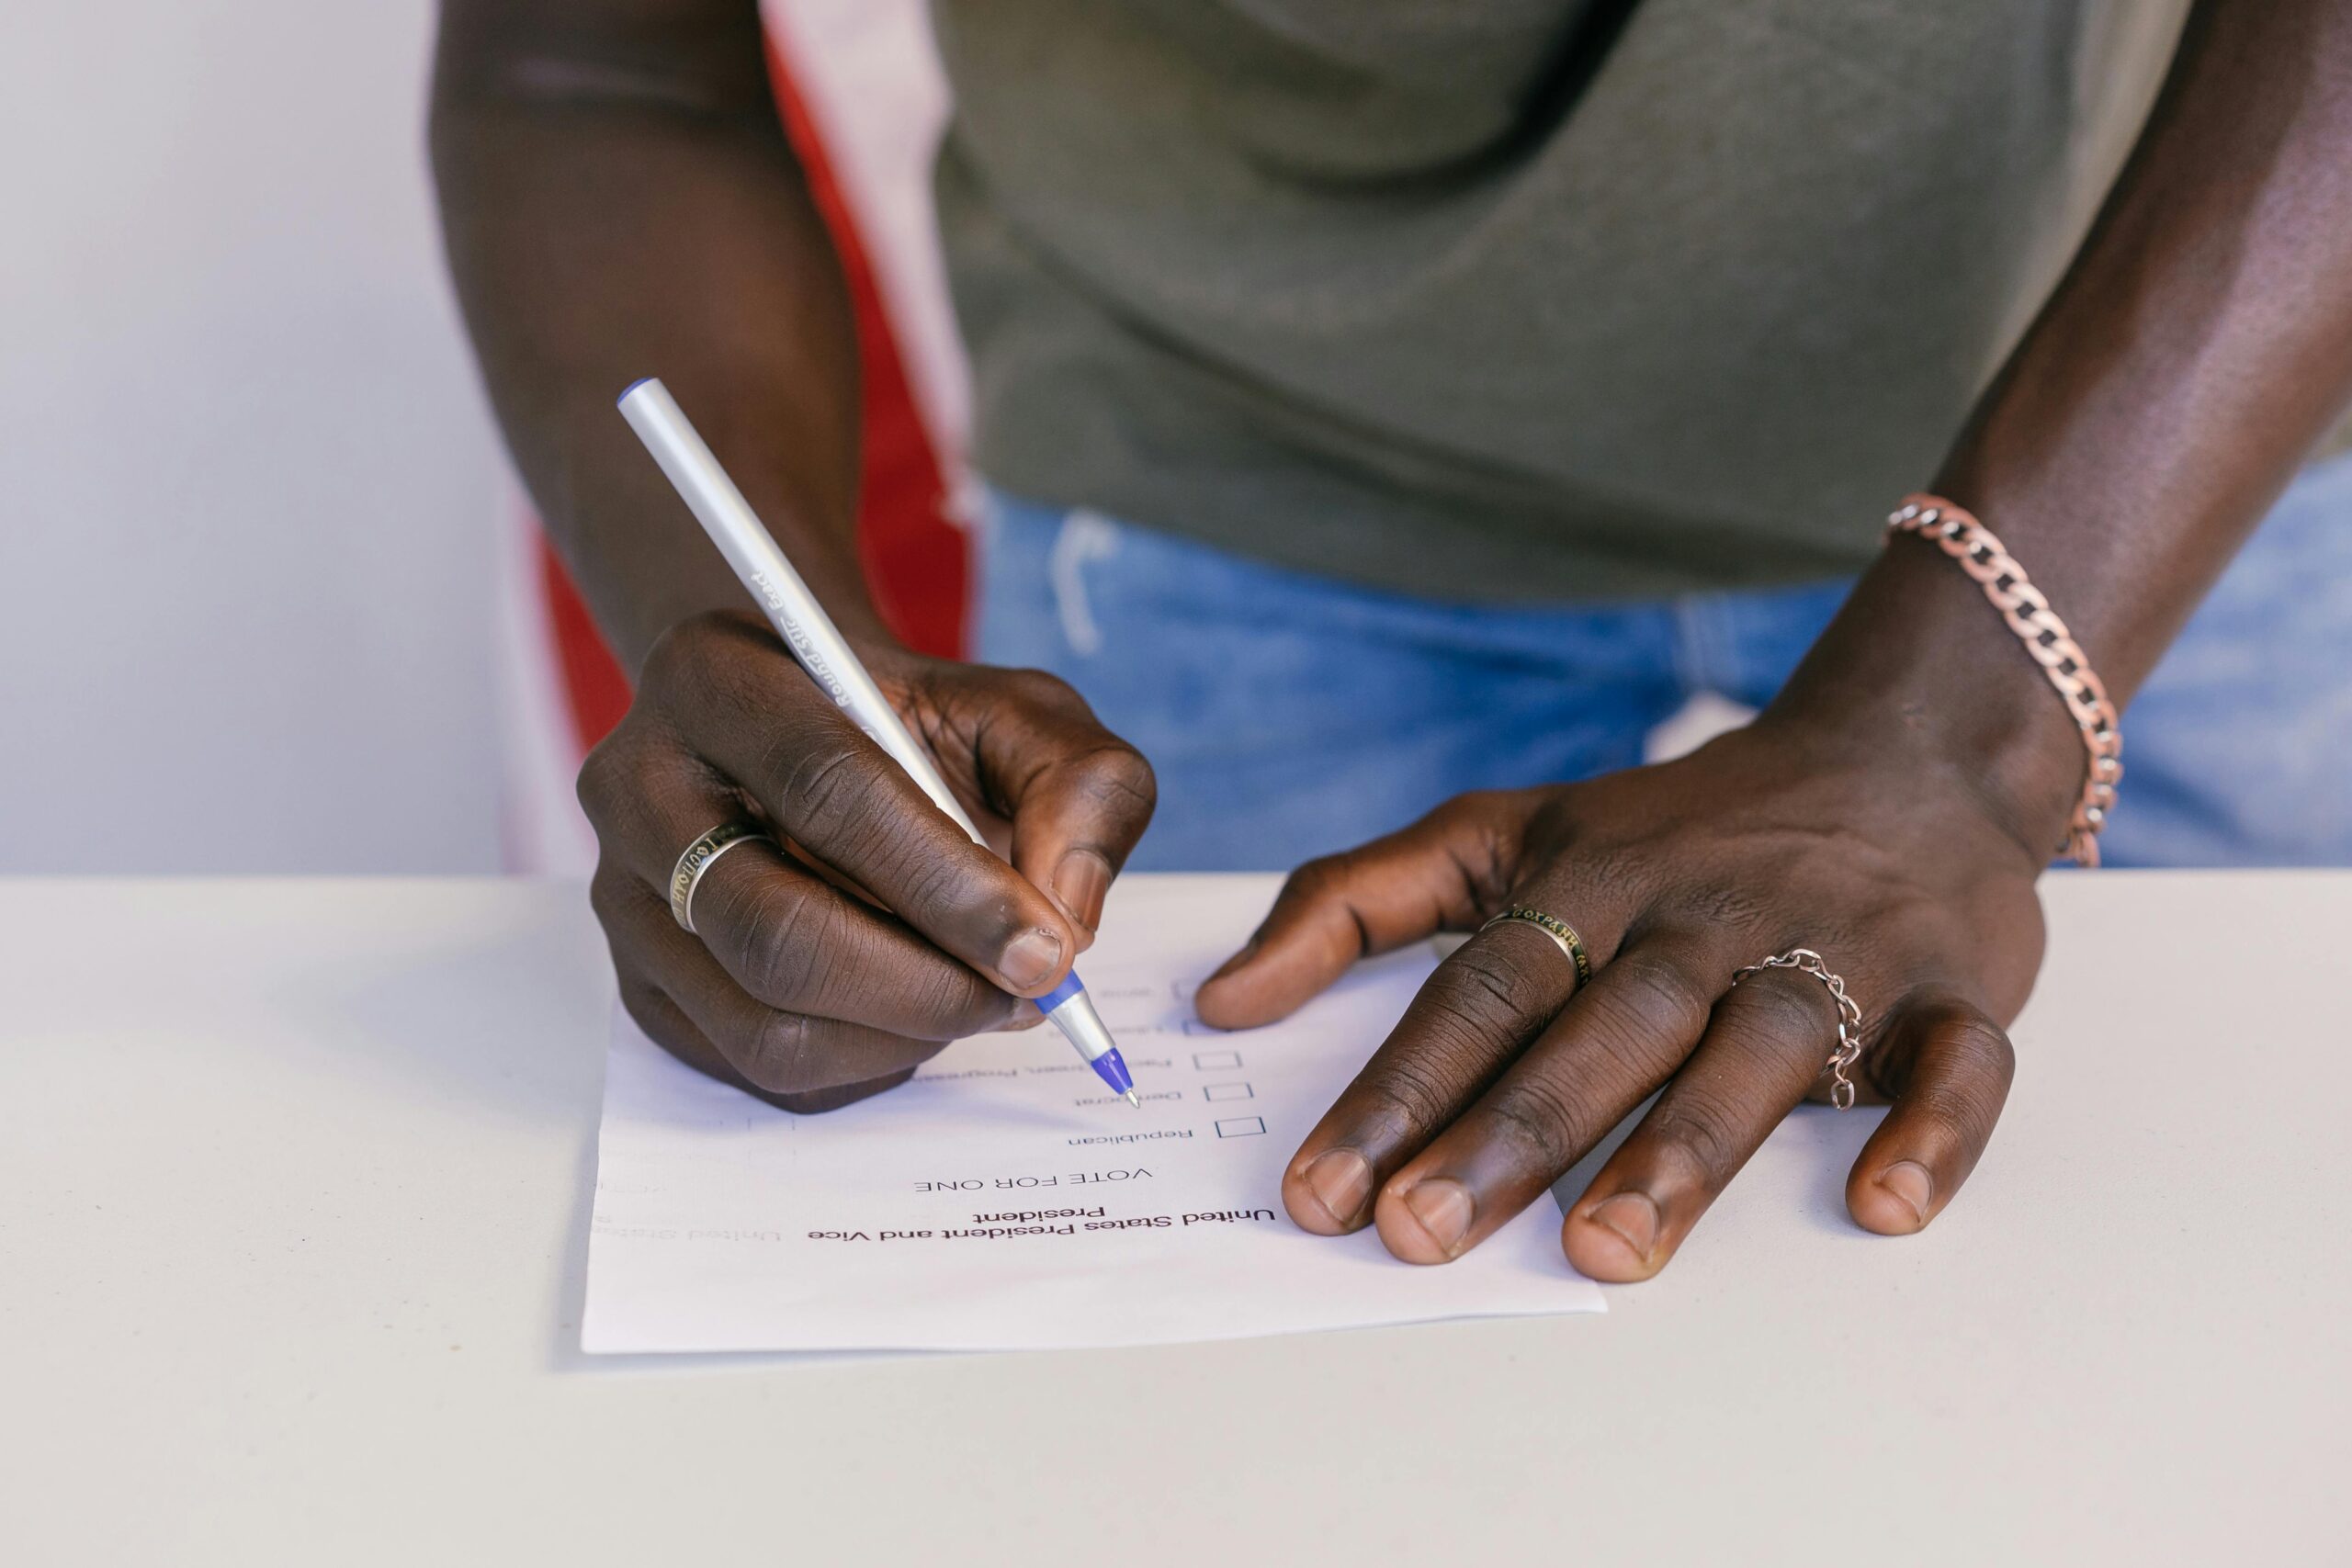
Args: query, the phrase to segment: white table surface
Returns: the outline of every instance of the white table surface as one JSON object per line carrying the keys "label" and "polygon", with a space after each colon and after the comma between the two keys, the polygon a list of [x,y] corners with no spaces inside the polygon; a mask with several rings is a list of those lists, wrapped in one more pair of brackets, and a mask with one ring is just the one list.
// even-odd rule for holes
{"label": "white table surface", "polygon": [[2352,874],[2109,874],[2052,878],[2052,952],[2041,990],[2017,1032],[2022,1065],[2003,1127],[1969,1190],[1926,1236],[1888,1241],[1859,1234],[1843,1216],[1839,1183],[1871,1118],[1804,1114],[1774,1139],[1660,1280],[1611,1292],[1610,1315],[1476,1323],[1130,1351],[808,1364],[758,1358],[587,1359],[576,1348],[609,978],[580,888],[526,882],[0,882],[0,1561],[34,1563],[1331,1562],[2340,1562],[2352,1559],[2343,1411],[2352,1388],[2352,1247],[2346,1235],[2352,1070],[2342,998]]}

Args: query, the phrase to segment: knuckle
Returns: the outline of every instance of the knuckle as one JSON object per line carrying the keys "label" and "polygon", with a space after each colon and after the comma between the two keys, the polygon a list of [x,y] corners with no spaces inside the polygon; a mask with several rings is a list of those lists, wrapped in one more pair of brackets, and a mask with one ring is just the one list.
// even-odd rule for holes
{"label": "knuckle", "polygon": [[1581,1133],[1584,1117],[1576,1100],[1564,1087],[1546,1077],[1530,1076],[1499,1088],[1483,1109],[1483,1118],[1498,1140],[1518,1148],[1532,1162],[1551,1170],[1566,1167],[1586,1140]]}
{"label": "knuckle", "polygon": [[1008,937],[1013,924],[1013,914],[997,889],[987,886],[995,876],[995,866],[944,857],[912,862],[903,873],[903,897],[910,911],[936,919],[977,908],[997,913]]}
{"label": "knuckle", "polygon": [[1653,1113],[1648,1131],[1655,1136],[1657,1149],[1666,1160],[1686,1163],[1689,1173],[1711,1190],[1719,1186],[1746,1150],[1747,1141],[1736,1133],[1738,1109],[1704,1089],[1685,1087],[1670,1107],[1664,1104]]}
{"label": "knuckle", "polygon": [[1973,1008],[1954,1003],[1929,1006],[1923,1014],[1898,1021],[1865,1065],[1877,1089],[1953,1125],[1988,1127],[1996,1120],[2014,1077],[2017,1055],[2006,1032]]}
{"label": "knuckle", "polygon": [[596,861],[595,873],[588,881],[588,904],[600,923],[608,926],[618,910],[614,900],[614,875],[612,872],[612,861]]}
{"label": "knuckle", "polygon": [[1464,945],[1446,968],[1449,983],[1442,992],[1468,1021],[1487,1023],[1515,1018],[1540,998],[1541,987],[1527,965],[1495,943]]}
{"label": "knuckle", "polygon": [[1448,825],[1480,819],[1492,812],[1507,792],[1497,790],[1473,790],[1451,797],[1430,813],[1430,820]]}
{"label": "knuckle", "polygon": [[684,617],[663,630],[649,649],[640,671],[640,694],[658,699],[675,691],[677,682],[708,657],[725,617],[721,612],[706,612]]}
{"label": "knuckle", "polygon": [[1349,860],[1343,853],[1318,857],[1300,864],[1286,878],[1277,902],[1318,902],[1337,893],[1347,880]]}
{"label": "knuckle", "polygon": [[1432,810],[1424,820],[1432,827],[1450,834],[1474,829],[1485,831],[1499,821],[1509,818],[1524,797],[1522,792],[1496,789],[1469,791],[1450,798]]}
{"label": "knuckle", "polygon": [[1146,757],[1121,740],[1110,739],[1085,755],[1080,765],[1080,787],[1086,797],[1112,815],[1148,820],[1157,806],[1157,775]]}
{"label": "knuckle", "polygon": [[691,658],[690,649],[696,633],[695,623],[700,617],[692,617],[671,625],[659,633],[648,649],[639,667],[639,692],[640,699],[650,697],[665,688],[673,671]]}
{"label": "knuckle", "polygon": [[773,773],[781,779],[782,802],[793,815],[796,836],[814,843],[836,846],[871,815],[860,809],[873,797],[876,768],[858,746],[842,737],[807,745],[794,743],[799,738],[784,738],[776,741]]}
{"label": "knuckle", "polygon": [[919,1017],[937,1021],[923,1032],[944,1039],[956,1039],[1004,1028],[1013,1018],[1013,1005],[1004,994],[962,973],[948,970],[927,983],[920,983],[914,992],[915,1008]]}
{"label": "knuckle", "polygon": [[1447,1078],[1479,1076],[1521,1046],[1537,1021],[1521,999],[1521,985],[1507,961],[1482,954],[1466,964],[1459,961],[1469,953],[1466,948],[1443,972],[1443,982],[1428,985],[1413,1005],[1407,1022],[1416,1042],[1412,1055],[1399,1060],[1419,1059]]}
{"label": "knuckle", "polygon": [[609,821],[627,793],[636,771],[633,756],[633,740],[626,725],[605,737],[584,758],[576,779],[575,793],[584,814],[600,828]]}
{"label": "knuckle", "polygon": [[789,655],[763,623],[748,611],[717,610],[688,616],[666,629],[649,652],[639,678],[639,706],[659,714],[673,715],[690,725],[695,716],[726,716],[737,723],[746,713],[767,716],[806,711],[822,700],[814,682],[796,678]]}
{"label": "knuckle", "polygon": [[1474,792],[1453,798],[1433,811],[1425,821],[1460,871],[1464,889],[1475,909],[1492,911],[1506,903],[1522,859],[1521,842],[1526,825],[1527,791],[1489,790]]}
{"label": "knuckle", "polygon": [[1965,1124],[1990,1124],[1996,1117],[2015,1075],[2015,1051],[2006,1033],[1979,1015],[1946,1020],[1937,1028],[1937,1043],[1950,1068],[1933,1075],[1922,1089],[1928,1107]]}
{"label": "knuckle", "polygon": [[1697,1032],[1697,1021],[1704,1018],[1712,1002],[1685,967],[1678,964],[1645,963],[1632,959],[1619,960],[1617,982],[1606,988],[1595,987],[1583,1011],[1583,1028],[1600,1054],[1628,1072],[1656,1079],[1679,1064],[1685,1043]]}
{"label": "knuckle", "polygon": [[1385,1143],[1428,1134],[1450,1118],[1453,1107],[1447,1077],[1428,1055],[1404,1055],[1382,1065],[1375,1074],[1368,1074],[1351,1110],[1356,1123],[1375,1141]]}
{"label": "knuckle", "polygon": [[922,931],[957,934],[978,949],[992,949],[1009,940],[1021,924],[1017,904],[1006,895],[1001,880],[1013,874],[984,853],[916,857],[900,854],[892,845],[880,844],[875,852],[891,858],[891,901],[901,916]]}
{"label": "knuckle", "polygon": [[822,897],[769,890],[740,893],[729,900],[738,907],[725,912],[740,921],[744,931],[742,951],[746,980],[752,992],[775,1006],[791,1007],[807,1000],[830,964],[839,960],[842,922],[839,908]]}
{"label": "knuckle", "polygon": [[623,896],[626,890],[622,878],[611,864],[609,858],[602,859],[590,882],[589,896],[591,908],[601,925],[609,932],[616,930],[623,912]]}
{"label": "knuckle", "polygon": [[896,967],[881,980],[905,999],[903,1010],[922,1024],[900,1031],[910,1037],[939,1043],[1006,1028],[1029,1004],[1000,989],[963,964],[943,955]]}
{"label": "knuckle", "polygon": [[701,763],[663,728],[628,718],[584,758],[575,784],[578,800],[603,846],[640,844],[661,837],[662,817],[655,803],[685,789],[699,794],[706,781]]}
{"label": "knuckle", "polygon": [[801,677],[788,654],[763,627],[757,642],[738,632],[735,645],[715,649],[685,672],[685,699],[725,723],[790,724],[816,712],[832,712],[831,701],[821,694],[816,682]]}
{"label": "knuckle", "polygon": [[1026,667],[1003,669],[1000,675],[1001,688],[1008,698],[1023,705],[1055,714],[1064,714],[1075,710],[1091,713],[1076,691],[1063,680],[1043,670]]}
{"label": "knuckle", "polygon": [[1947,1024],[1943,1032],[1944,1042],[1962,1064],[2005,1085],[2014,1077],[2016,1061],[2015,1049],[2007,1033],[1981,1016],[1973,1015]]}
{"label": "knuckle", "polygon": [[1808,1051],[1826,1035],[1834,1036],[1838,1022],[1837,1007],[1825,987],[1810,977],[1776,969],[1743,981],[1739,989],[1752,992],[1738,1011],[1739,1022],[1725,1032],[1727,1041],[1747,1055],[1779,1055],[1802,1044]]}
{"label": "knuckle", "polygon": [[1705,1016],[1711,1010],[1720,986],[1711,986],[1701,978],[1703,963],[1694,954],[1673,954],[1632,962],[1625,999],[1627,1010],[1659,1026],[1681,1026]]}

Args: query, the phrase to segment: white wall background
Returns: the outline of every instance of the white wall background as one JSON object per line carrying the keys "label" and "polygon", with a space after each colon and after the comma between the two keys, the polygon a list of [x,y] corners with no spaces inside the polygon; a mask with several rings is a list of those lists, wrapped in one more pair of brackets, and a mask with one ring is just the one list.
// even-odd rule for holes
{"label": "white wall background", "polygon": [[0,0],[0,872],[451,871],[495,869],[501,854],[492,573],[508,482],[445,284],[424,161],[422,116],[432,0],[118,0],[110,5]]}

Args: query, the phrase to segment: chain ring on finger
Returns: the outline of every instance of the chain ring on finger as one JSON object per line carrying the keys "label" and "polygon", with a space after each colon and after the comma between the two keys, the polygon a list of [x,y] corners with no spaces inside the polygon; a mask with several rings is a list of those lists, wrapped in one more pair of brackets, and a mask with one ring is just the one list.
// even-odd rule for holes
{"label": "chain ring on finger", "polygon": [[1856,1101],[1856,1086],[1847,1073],[1860,1055],[1860,1010],[1848,993],[1842,977],[1828,969],[1819,954],[1809,948],[1795,948],[1739,969],[1730,982],[1735,987],[1749,976],[1770,969],[1784,968],[1813,976],[1829,989],[1837,1009],[1837,1043],[1826,1066],[1833,1079],[1831,1104],[1840,1111],[1851,1109]]}

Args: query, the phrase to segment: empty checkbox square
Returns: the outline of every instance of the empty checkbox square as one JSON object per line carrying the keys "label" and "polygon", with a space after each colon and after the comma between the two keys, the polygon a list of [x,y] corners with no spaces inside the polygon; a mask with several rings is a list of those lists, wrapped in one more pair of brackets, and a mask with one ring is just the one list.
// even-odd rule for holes
{"label": "empty checkbox square", "polygon": [[1251,1117],[1220,1119],[1214,1123],[1219,1138],[1239,1137],[1262,1134],[1267,1131],[1262,1117]]}
{"label": "empty checkbox square", "polygon": [[1243,1065],[1239,1054],[1235,1051],[1196,1052],[1193,1057],[1196,1069],[1210,1070],[1238,1068]]}
{"label": "empty checkbox square", "polygon": [[1253,1087],[1249,1082],[1227,1082],[1204,1086],[1204,1099],[1210,1101],[1243,1100],[1254,1098]]}

